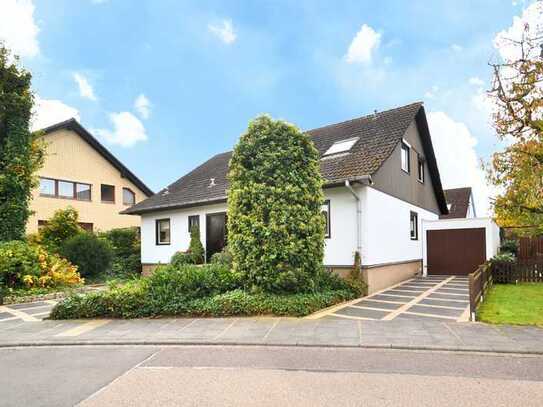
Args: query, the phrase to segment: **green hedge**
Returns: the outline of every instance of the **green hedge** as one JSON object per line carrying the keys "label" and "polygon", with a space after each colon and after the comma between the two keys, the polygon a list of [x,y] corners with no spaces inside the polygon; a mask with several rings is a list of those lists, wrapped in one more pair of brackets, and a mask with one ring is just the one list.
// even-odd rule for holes
{"label": "green hedge", "polygon": [[204,266],[185,265],[179,268],[165,266],[158,269],[151,277],[131,282],[121,286],[115,286],[105,291],[73,295],[56,305],[51,314],[51,319],[69,319],[102,317],[111,318],[130,318],[164,316],[242,316],[257,315],[304,316],[331,305],[354,298],[360,294],[356,288],[334,276],[324,272],[318,273],[320,285],[319,289],[312,292],[293,294],[274,294],[262,292],[247,292],[241,288],[242,284],[237,274],[231,272],[228,267],[220,264],[211,264]]}

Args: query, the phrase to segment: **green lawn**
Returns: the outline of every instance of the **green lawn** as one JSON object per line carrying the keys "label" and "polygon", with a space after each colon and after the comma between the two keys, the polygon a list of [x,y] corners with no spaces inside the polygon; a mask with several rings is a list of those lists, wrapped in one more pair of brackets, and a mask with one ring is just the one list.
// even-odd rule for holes
{"label": "green lawn", "polygon": [[480,306],[478,313],[478,319],[484,322],[496,324],[533,325],[543,326],[543,283],[523,283],[518,285],[510,284],[497,284],[493,286]]}

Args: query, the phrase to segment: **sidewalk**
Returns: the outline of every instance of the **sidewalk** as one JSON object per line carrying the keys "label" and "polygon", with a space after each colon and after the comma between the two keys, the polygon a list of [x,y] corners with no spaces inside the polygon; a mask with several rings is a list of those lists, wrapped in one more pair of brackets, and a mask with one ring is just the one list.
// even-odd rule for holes
{"label": "sidewalk", "polygon": [[463,323],[428,320],[412,320],[402,319],[387,321],[356,320],[325,317],[317,320],[286,318],[266,318],[152,319],[124,320],[43,321],[31,322],[16,320],[0,322],[0,347],[60,345],[123,345],[135,344],[148,345],[153,344],[162,345],[213,344],[306,346],[354,347],[433,350],[543,354],[543,329],[534,327],[493,326],[479,323]]}

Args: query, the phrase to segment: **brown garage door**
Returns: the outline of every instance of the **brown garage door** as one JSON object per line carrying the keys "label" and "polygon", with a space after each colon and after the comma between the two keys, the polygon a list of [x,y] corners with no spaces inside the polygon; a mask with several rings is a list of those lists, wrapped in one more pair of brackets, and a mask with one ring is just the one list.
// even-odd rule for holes
{"label": "brown garage door", "polygon": [[486,261],[486,249],[485,228],[471,228],[464,229],[427,230],[427,258],[428,274],[433,275],[466,275],[475,271],[478,266]]}

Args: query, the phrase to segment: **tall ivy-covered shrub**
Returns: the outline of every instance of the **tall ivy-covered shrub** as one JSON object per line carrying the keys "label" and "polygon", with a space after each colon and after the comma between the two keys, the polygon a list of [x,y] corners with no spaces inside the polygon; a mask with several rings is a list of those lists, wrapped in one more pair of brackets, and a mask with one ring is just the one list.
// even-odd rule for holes
{"label": "tall ivy-covered shrub", "polygon": [[310,138],[293,125],[261,115],[251,122],[246,133],[242,135],[233,152],[228,176],[230,184],[228,192],[228,245],[233,257],[233,270],[240,274],[247,289],[275,292],[298,292],[309,291],[314,288],[316,275],[322,267],[324,240],[324,219],[321,213],[321,206],[324,199],[322,190],[323,182],[319,166],[319,155]]}
{"label": "tall ivy-covered shrub", "polygon": [[31,90],[31,74],[17,65],[19,60],[10,58],[10,52],[0,43],[0,241],[19,240],[24,238],[26,225],[30,212],[29,205],[32,189],[36,184],[34,173],[42,164],[44,151],[42,144],[36,139],[37,135],[31,133],[29,127],[33,102],[33,98]]}

